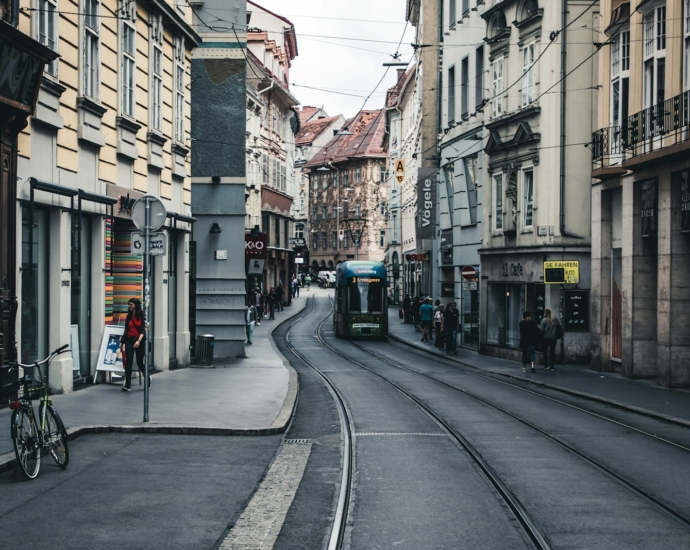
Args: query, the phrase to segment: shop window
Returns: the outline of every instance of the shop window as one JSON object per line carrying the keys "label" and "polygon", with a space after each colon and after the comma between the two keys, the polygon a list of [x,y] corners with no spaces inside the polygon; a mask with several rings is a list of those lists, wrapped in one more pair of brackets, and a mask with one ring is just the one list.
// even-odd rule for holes
{"label": "shop window", "polygon": [[34,210],[33,253],[33,259],[29,254],[29,208],[22,208],[22,260],[21,333],[21,345],[20,352],[21,362],[28,363],[44,358],[48,353],[48,321],[49,317],[48,280],[48,233],[47,228],[48,212],[38,209]]}
{"label": "shop window", "polygon": [[[75,378],[82,378],[90,375],[91,323],[90,313],[91,307],[91,274],[92,268],[91,263],[91,217],[82,214],[79,247],[74,250],[72,254],[79,255],[78,269],[73,269],[71,273],[71,325],[77,325],[79,344],[78,354],[79,358],[73,364]],[[77,353],[73,350],[73,356]]]}
{"label": "shop window", "polygon": [[[525,309],[529,309],[527,299],[528,287],[533,287],[537,285],[516,283],[515,284],[489,283],[488,290],[487,337],[487,343],[504,347],[519,348],[519,323],[522,317],[522,313]],[[537,295],[532,288],[530,294]]]}

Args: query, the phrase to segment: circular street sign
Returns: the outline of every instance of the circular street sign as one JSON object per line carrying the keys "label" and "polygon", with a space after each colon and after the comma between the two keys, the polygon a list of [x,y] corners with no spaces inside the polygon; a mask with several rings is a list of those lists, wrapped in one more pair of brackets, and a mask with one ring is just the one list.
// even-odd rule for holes
{"label": "circular street sign", "polygon": [[149,230],[156,231],[160,229],[165,224],[167,213],[165,207],[159,198],[151,195],[145,195],[135,201],[131,213],[132,220],[138,229],[142,230],[146,230],[146,201],[150,204]]}
{"label": "circular street sign", "polygon": [[464,266],[461,271],[462,278],[469,281],[478,279],[477,278],[477,273],[476,269],[472,266]]}

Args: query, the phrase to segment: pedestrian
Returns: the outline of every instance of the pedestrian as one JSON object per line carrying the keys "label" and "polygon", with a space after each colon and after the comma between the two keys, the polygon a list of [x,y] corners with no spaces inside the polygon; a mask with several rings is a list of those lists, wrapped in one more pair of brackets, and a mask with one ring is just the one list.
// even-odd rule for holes
{"label": "pedestrian", "polygon": [[256,311],[257,318],[255,323],[260,326],[260,322],[263,317],[263,307],[264,297],[259,287],[257,287],[255,291],[255,299],[254,304]]}
{"label": "pedestrian", "polygon": [[411,298],[409,294],[406,294],[402,305],[404,317],[404,323],[408,325],[411,321],[411,308],[412,302]]}
{"label": "pedestrian", "polygon": [[[138,368],[143,374],[145,369],[144,360],[145,347],[144,332],[144,325],[145,325],[141,302],[138,298],[133,298],[128,301],[128,313],[125,322],[123,334],[120,340],[121,344],[121,349],[125,357],[125,381],[122,387],[122,391],[131,391],[131,378],[135,353]],[[149,388],[151,384],[151,378],[149,375],[148,382]]]}
{"label": "pedestrian", "polygon": [[459,326],[459,313],[456,308],[456,304],[454,301],[449,303],[448,308],[445,309],[443,316],[443,328],[446,340],[446,349],[449,354],[454,355],[457,353],[457,334]]}
{"label": "pedestrian", "polygon": [[307,290],[308,291],[310,290],[311,278],[309,274],[307,274],[305,278],[305,282]]}
{"label": "pedestrian", "polygon": [[279,311],[283,311],[283,304],[285,293],[285,291],[281,281],[279,281],[279,283],[275,290],[276,296],[276,306]]}
{"label": "pedestrian", "polygon": [[544,355],[545,366],[544,370],[554,371],[555,361],[555,350],[557,341],[562,335],[562,328],[557,317],[550,308],[545,308],[544,315],[540,325],[540,330]]}
{"label": "pedestrian", "polygon": [[523,311],[523,320],[519,322],[520,342],[520,346],[522,350],[522,358],[523,372],[526,372],[527,365],[531,365],[531,373],[535,372],[534,366],[535,362],[535,350],[539,342],[540,334],[539,328],[534,320],[532,319],[529,311]]}
{"label": "pedestrian", "polygon": [[420,309],[422,302],[421,296],[417,296],[413,299],[411,309],[413,320],[415,327],[416,332],[421,330],[420,323]]}
{"label": "pedestrian", "polygon": [[443,304],[439,304],[437,309],[434,315],[434,319],[435,339],[434,345],[439,348],[444,349],[444,340],[442,328],[443,322],[443,318],[444,308]]}
{"label": "pedestrian", "polygon": [[269,320],[275,320],[274,316],[277,303],[277,296],[275,288],[271,288],[268,294],[267,299],[269,311]]}
{"label": "pedestrian", "polygon": [[301,286],[304,286],[305,284],[306,275],[303,271],[300,275],[301,282]]}
{"label": "pedestrian", "polygon": [[429,342],[429,339],[431,330],[431,326],[433,318],[433,307],[431,303],[431,299],[427,298],[420,306],[420,324],[422,332],[422,342]]}
{"label": "pedestrian", "polygon": [[267,318],[269,312],[268,299],[268,289],[263,289],[262,294],[263,318]]}
{"label": "pedestrian", "polygon": [[251,340],[254,328],[256,322],[258,317],[256,308],[253,304],[251,298],[247,303],[245,310],[245,318],[246,328],[247,344],[249,345],[253,344]]}

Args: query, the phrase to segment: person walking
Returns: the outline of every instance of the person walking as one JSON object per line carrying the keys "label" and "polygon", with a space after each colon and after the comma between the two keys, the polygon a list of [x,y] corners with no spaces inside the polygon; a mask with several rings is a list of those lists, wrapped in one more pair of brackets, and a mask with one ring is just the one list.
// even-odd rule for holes
{"label": "person walking", "polygon": [[305,282],[307,290],[308,291],[310,290],[311,278],[309,274],[307,274],[305,278]]}
{"label": "person walking", "polygon": [[411,321],[411,308],[412,302],[411,298],[409,294],[406,294],[402,305],[404,317],[404,323],[408,325]]}
{"label": "person walking", "polygon": [[285,293],[285,289],[280,281],[275,291],[276,295],[276,306],[279,311],[283,311],[283,305]]}
{"label": "person walking", "polygon": [[416,332],[421,330],[420,323],[420,309],[422,301],[420,296],[416,296],[412,302],[411,310],[414,323]]}
{"label": "person walking", "polygon": [[523,311],[523,319],[519,322],[520,342],[520,346],[522,350],[522,358],[523,372],[526,372],[527,365],[531,365],[531,373],[535,372],[534,366],[535,362],[535,349],[539,342],[540,334],[539,328],[534,320],[532,319],[529,311]]}
{"label": "person walking", "polygon": [[544,356],[545,366],[544,370],[554,371],[555,361],[555,350],[557,341],[562,335],[562,328],[557,317],[549,307],[544,310],[544,316],[540,325],[540,331],[542,340]]}
{"label": "person walking", "polygon": [[245,308],[245,319],[246,327],[247,345],[253,345],[251,340],[255,324],[257,321],[257,309],[249,299]]}
{"label": "person walking", "polygon": [[271,288],[268,294],[267,299],[269,311],[269,320],[275,320],[274,316],[277,303],[277,296],[275,288]]}
{"label": "person walking", "polygon": [[459,312],[457,311],[455,302],[450,302],[443,315],[443,328],[446,339],[446,349],[449,354],[454,355],[457,353],[457,334],[459,326]]}
{"label": "person walking", "polygon": [[444,308],[443,304],[439,304],[434,314],[434,318],[435,340],[434,345],[439,348],[444,349],[444,341],[442,328],[443,322],[443,318]]}
{"label": "person walking", "polygon": [[422,332],[422,342],[429,342],[433,317],[433,307],[431,303],[431,299],[427,298],[420,306],[420,324]]}
{"label": "person walking", "polygon": [[[144,318],[140,300],[137,298],[133,298],[128,301],[128,313],[125,322],[123,334],[120,340],[121,344],[121,349],[125,356],[125,381],[122,387],[122,391],[131,391],[131,378],[134,358],[136,353],[137,366],[143,375],[145,369],[144,360],[145,347],[144,332]],[[151,384],[151,378],[149,375],[148,382],[149,388]]]}
{"label": "person walking", "polygon": [[263,295],[258,287],[257,287],[255,291],[254,298],[254,304],[256,311],[257,318],[255,323],[260,326],[260,322],[263,317]]}

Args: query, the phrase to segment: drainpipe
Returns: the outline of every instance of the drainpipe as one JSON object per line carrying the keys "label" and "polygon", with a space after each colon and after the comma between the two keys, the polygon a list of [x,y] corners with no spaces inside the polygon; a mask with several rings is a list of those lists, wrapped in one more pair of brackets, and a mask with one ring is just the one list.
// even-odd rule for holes
{"label": "drainpipe", "polygon": [[560,116],[560,125],[561,129],[560,138],[560,191],[559,218],[561,235],[565,237],[570,237],[583,240],[583,236],[568,231],[566,225],[566,215],[565,211],[566,193],[566,119],[566,64],[567,56],[566,52],[567,14],[568,0],[562,0],[561,63],[561,93]]}
{"label": "drainpipe", "polygon": [[11,0],[11,10],[9,23],[12,27],[17,28],[19,20],[19,8],[20,0]]}

